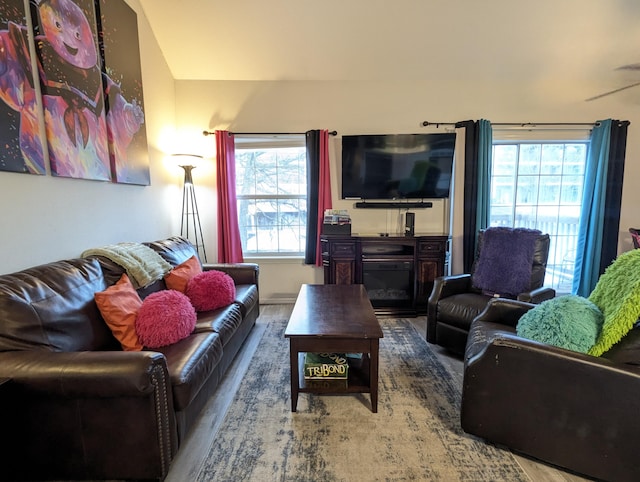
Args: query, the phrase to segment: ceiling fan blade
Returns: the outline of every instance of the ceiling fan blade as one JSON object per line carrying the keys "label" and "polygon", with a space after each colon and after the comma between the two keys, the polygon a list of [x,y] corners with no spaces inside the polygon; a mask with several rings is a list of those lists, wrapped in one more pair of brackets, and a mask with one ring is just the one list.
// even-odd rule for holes
{"label": "ceiling fan blade", "polygon": [[617,89],[600,94],[590,98],[585,99],[586,102],[591,101],[620,92],[640,85],[640,81],[635,83],[631,84]]}
{"label": "ceiling fan blade", "polygon": [[621,66],[615,69],[616,70],[640,70],[640,63],[636,63],[634,64],[630,64]]}

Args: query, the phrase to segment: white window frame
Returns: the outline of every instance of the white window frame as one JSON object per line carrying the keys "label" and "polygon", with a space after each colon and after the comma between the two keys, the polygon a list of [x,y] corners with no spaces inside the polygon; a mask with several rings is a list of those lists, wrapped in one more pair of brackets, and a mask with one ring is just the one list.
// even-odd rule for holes
{"label": "white window frame", "polygon": [[[589,145],[590,130],[584,128],[564,129],[525,129],[521,128],[511,129],[493,129],[493,145],[516,144],[564,144],[581,143],[586,144],[588,153]],[[565,243],[574,243],[577,239],[577,225],[568,228],[572,231],[560,233],[560,228],[554,233],[550,232],[551,242],[549,257],[545,279],[545,286],[553,288],[560,294],[567,294],[571,292],[571,282],[566,280],[564,273],[572,271],[575,259],[575,249],[571,250]],[[549,231],[548,227],[534,225],[520,226],[514,217],[512,227],[526,227],[537,228],[547,232]],[[516,192],[513,197],[518,197]],[[491,181],[493,187],[493,175]],[[578,205],[578,217],[580,209]],[[489,217],[491,223],[491,213]]]}
{"label": "white window frame", "polygon": [[[306,148],[305,134],[260,134],[256,135],[248,134],[235,134],[236,164],[237,162],[238,151],[264,148],[265,149]],[[299,243],[300,251],[282,249],[268,250],[249,250],[243,238],[243,252],[245,259],[276,259],[280,258],[297,259],[304,259],[305,244],[303,240]],[[238,214],[240,218],[241,212],[240,206],[242,202],[247,200],[259,202],[261,199],[265,202],[296,200],[302,205],[306,207],[307,193],[306,184],[300,193],[294,194],[241,194],[237,186],[236,196],[238,203]],[[302,235],[306,236],[306,209],[304,213],[303,223],[300,230]],[[304,180],[306,181],[306,161]],[[260,236],[257,231],[255,237]],[[278,231],[282,230],[281,226]]]}

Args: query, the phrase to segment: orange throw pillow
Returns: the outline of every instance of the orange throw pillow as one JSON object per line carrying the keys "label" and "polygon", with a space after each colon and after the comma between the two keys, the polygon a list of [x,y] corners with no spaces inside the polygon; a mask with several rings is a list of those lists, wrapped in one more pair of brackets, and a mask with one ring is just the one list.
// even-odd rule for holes
{"label": "orange throw pillow", "polygon": [[195,276],[203,272],[202,267],[197,257],[195,255],[176,267],[168,273],[164,277],[167,288],[178,291],[182,293],[186,292],[188,282]]}
{"label": "orange throw pillow", "polygon": [[119,281],[102,292],[96,292],[94,298],[103,318],[111,330],[114,336],[121,344],[124,351],[139,351],[144,348],[135,330],[135,323],[138,312],[142,304],[140,297],[126,274],[123,274]]}

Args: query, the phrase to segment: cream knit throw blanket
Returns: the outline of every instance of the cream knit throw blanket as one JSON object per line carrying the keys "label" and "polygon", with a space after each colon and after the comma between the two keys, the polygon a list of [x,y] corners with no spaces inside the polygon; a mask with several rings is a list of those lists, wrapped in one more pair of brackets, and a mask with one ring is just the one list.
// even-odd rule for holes
{"label": "cream knit throw blanket", "polygon": [[82,253],[82,257],[95,256],[102,256],[107,258],[124,268],[132,282],[136,288],[144,287],[161,278],[173,268],[170,264],[161,257],[158,253],[148,246],[138,243],[121,243],[114,245],[108,245],[103,247],[88,249]]}

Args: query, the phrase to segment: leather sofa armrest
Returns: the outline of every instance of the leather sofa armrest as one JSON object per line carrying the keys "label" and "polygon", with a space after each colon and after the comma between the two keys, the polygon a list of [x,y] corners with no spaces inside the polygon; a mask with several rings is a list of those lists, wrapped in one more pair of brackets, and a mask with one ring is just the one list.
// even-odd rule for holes
{"label": "leather sofa armrest", "polygon": [[164,480],[178,448],[178,438],[171,386],[165,356],[155,352],[74,352],[18,351],[0,353],[0,377],[10,378],[3,388],[0,406],[6,418],[2,422],[4,437],[11,442],[7,450],[3,472],[10,479],[42,480],[46,477],[58,479],[127,480]]}
{"label": "leather sofa armrest", "polygon": [[216,270],[224,272],[233,278],[236,285],[249,285],[253,284],[258,285],[259,273],[259,266],[254,263],[206,263],[202,265],[204,271],[211,270]]}
{"label": "leather sofa armrest", "polygon": [[483,311],[474,319],[473,324],[477,321],[495,323],[515,328],[521,316],[536,305],[535,304],[523,301],[504,298],[492,298]]}
{"label": "leather sofa armrest", "polygon": [[551,288],[541,287],[531,291],[519,294],[517,300],[531,303],[538,304],[544,301],[554,298],[556,294],[555,290]]}
{"label": "leather sofa armrest", "polygon": [[456,294],[467,292],[471,289],[471,274],[459,274],[461,275],[443,276],[435,278],[432,290],[427,303],[427,321],[426,340],[431,343],[436,343],[437,306],[439,300]]}
{"label": "leather sofa armrest", "polygon": [[437,277],[434,281],[433,288],[429,298],[429,303],[437,303],[438,300],[457,294],[467,292],[471,289],[471,274],[461,274],[457,275]]}
{"label": "leather sofa armrest", "polygon": [[0,378],[5,377],[11,379],[12,384],[18,385],[31,392],[45,393],[58,396],[79,397],[150,396],[159,384],[167,388],[170,386],[165,357],[160,353],[147,351],[135,352],[56,352],[34,351],[14,351],[0,353]]}
{"label": "leather sofa armrest", "polygon": [[[482,340],[483,348],[465,359],[465,389],[472,381],[475,386],[478,381],[476,377],[479,372],[485,373],[483,367],[490,369],[497,369],[501,371],[501,382],[509,378],[504,370],[511,371],[514,379],[523,380],[534,392],[542,387],[551,387],[555,381],[557,390],[549,390],[555,395],[559,395],[569,382],[573,385],[579,381],[592,388],[593,383],[590,379],[589,370],[593,369],[593,374],[605,374],[604,379],[611,379],[617,376],[627,377],[628,382],[640,383],[640,366],[616,363],[603,357],[596,357],[520,337],[508,329],[501,330],[493,323],[484,323],[478,331],[477,325],[474,331],[483,332]],[[543,364],[548,368],[556,365],[557,369],[542,369]],[[568,376],[569,373],[574,373],[575,377]],[[538,383],[532,380],[539,377]],[[468,377],[472,372],[474,377]],[[602,391],[603,384],[598,391]],[[467,351],[471,351],[469,345]]]}

